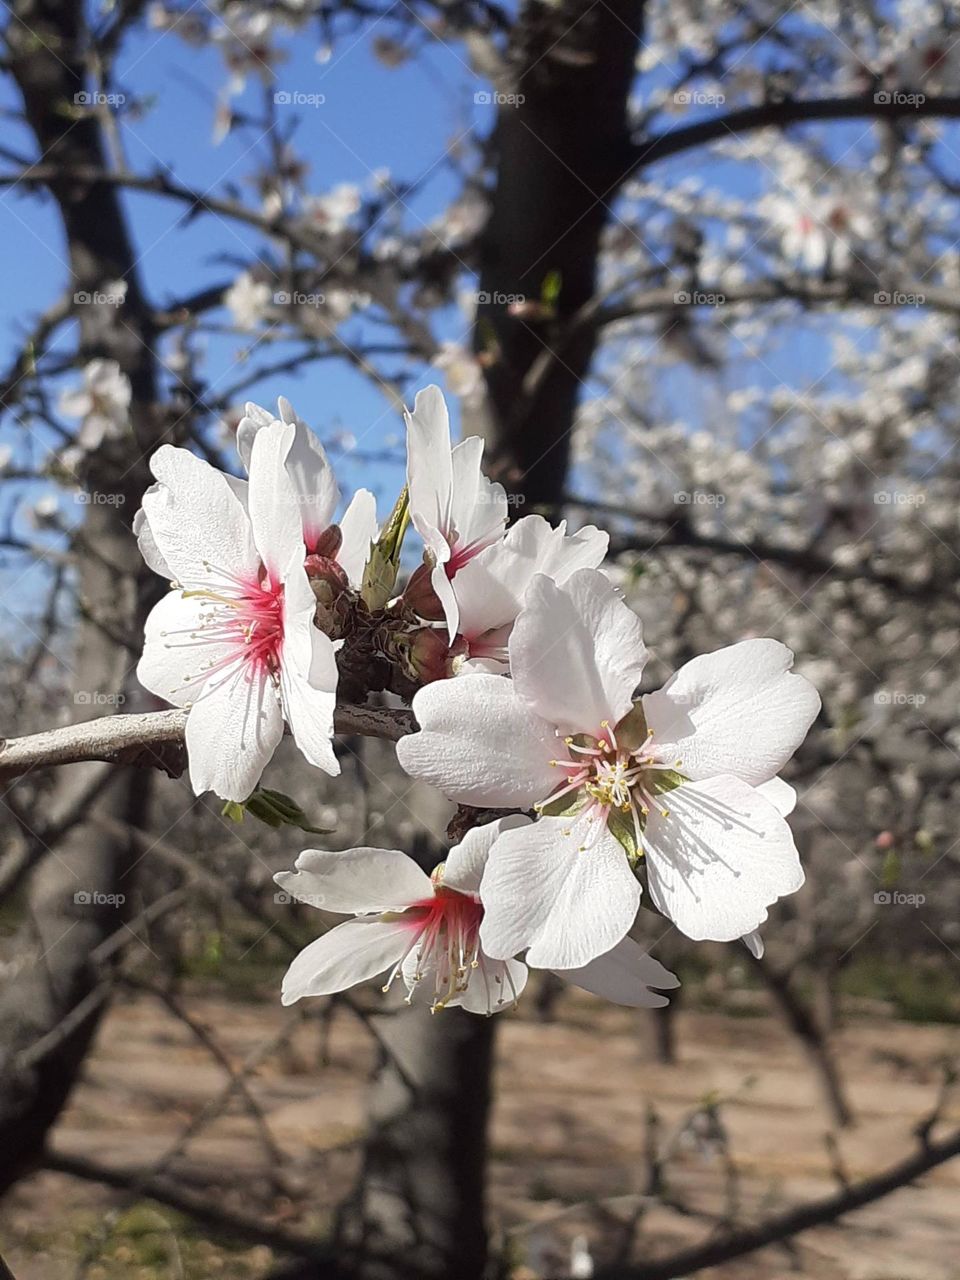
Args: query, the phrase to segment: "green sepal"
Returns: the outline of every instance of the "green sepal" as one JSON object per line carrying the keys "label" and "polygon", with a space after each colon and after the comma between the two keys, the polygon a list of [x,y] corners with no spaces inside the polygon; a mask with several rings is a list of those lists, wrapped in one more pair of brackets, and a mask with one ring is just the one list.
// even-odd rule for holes
{"label": "green sepal", "polygon": [[399,571],[401,550],[410,515],[408,488],[404,486],[384,527],[377,542],[372,545],[369,557],[364,569],[360,594],[364,603],[371,612],[382,610],[393,595]]}
{"label": "green sepal", "polygon": [[636,751],[646,742],[649,735],[648,727],[641,702],[638,698],[633,704],[630,711],[620,720],[615,729],[616,741],[619,748],[628,751]]}
{"label": "green sepal", "polygon": [[332,830],[311,825],[307,816],[297,802],[277,791],[265,788],[257,788],[245,802],[227,802],[222,809],[222,815],[235,822],[242,822],[247,813],[273,828],[293,826],[307,833],[324,835],[331,834]]}
{"label": "green sepal", "polygon": [[673,790],[683,785],[689,781],[685,776],[673,769],[655,769],[645,774],[645,785],[650,792],[655,795],[663,794]]}
{"label": "green sepal", "polygon": [[553,801],[549,800],[537,806],[537,811],[541,816],[554,817],[571,817],[581,813],[588,797],[584,789],[580,787],[577,791],[569,792]]}
{"label": "green sepal", "polygon": [[559,300],[562,284],[562,276],[560,270],[552,269],[545,276],[542,283],[540,300],[543,306],[553,312]]}
{"label": "green sepal", "polygon": [[643,856],[643,850],[642,843],[638,843],[633,813],[611,808],[607,820],[608,830],[621,845],[626,853],[631,866],[635,866]]}

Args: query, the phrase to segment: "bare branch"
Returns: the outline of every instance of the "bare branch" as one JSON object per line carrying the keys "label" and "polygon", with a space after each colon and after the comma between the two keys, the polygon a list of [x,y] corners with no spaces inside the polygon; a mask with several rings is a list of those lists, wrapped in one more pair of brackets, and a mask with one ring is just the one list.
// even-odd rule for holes
{"label": "bare branch", "polygon": [[[188,712],[178,709],[158,712],[111,716],[17,738],[0,741],[0,782],[7,781],[38,768],[92,761],[160,768],[172,776],[179,776],[185,765],[184,734]],[[412,712],[400,709],[346,705],[338,708],[335,714],[335,731],[339,734],[377,737],[395,742],[416,728]]]}

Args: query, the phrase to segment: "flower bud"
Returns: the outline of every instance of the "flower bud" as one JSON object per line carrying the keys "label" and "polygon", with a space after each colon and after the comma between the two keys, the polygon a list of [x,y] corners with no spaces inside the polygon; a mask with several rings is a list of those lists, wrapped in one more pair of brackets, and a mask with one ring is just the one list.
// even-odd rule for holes
{"label": "flower bud", "polygon": [[329,606],[349,585],[345,571],[337,561],[328,556],[312,553],[306,557],[304,567],[315,596],[319,603]]}
{"label": "flower bud", "polygon": [[431,578],[434,567],[424,561],[410,577],[403,592],[403,603],[420,617],[429,621],[441,621],[445,617],[443,607],[432,585]]}
{"label": "flower bud", "polygon": [[451,677],[458,662],[468,655],[468,642],[458,635],[451,646],[448,641],[446,630],[442,628],[424,627],[416,630],[406,636],[404,646],[405,660],[411,674],[422,684]]}
{"label": "flower bud", "polygon": [[329,559],[333,559],[339,551],[342,543],[342,532],[339,525],[333,524],[328,527],[317,539],[312,549],[312,555]]}

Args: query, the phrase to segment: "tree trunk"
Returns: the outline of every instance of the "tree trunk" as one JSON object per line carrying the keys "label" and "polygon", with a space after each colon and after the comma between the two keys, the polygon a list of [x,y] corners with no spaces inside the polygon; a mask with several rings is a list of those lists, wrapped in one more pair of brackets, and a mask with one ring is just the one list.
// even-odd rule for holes
{"label": "tree trunk", "polygon": [[[130,438],[107,442],[87,460],[82,479],[89,496],[84,523],[75,543],[80,610],[72,668],[77,719],[102,713],[104,698],[113,698],[135,711],[141,698],[133,672],[138,634],[152,593],[129,527],[146,477],[145,454],[159,439],[156,403],[156,368],[148,316],[135,268],[136,258],[115,188],[105,185],[55,181],[50,185],[63,221],[73,289],[94,292],[121,278],[128,284],[124,308],[92,303],[78,307],[82,356],[115,358],[132,382]],[[93,957],[94,948],[122,927],[123,914],[133,900],[133,871],[138,855],[132,843],[78,825],[64,835],[55,858],[46,858],[31,878],[18,949],[33,961],[0,997],[0,1148],[5,1156],[0,1172],[1,1192],[36,1162],[50,1128],[67,1099],[106,1004],[105,976]],[[77,95],[84,91],[82,4],[77,0],[19,0],[8,31],[13,73],[41,154],[53,165],[104,167],[104,149],[96,114],[78,112]],[[126,824],[143,825],[149,808],[150,780],[145,773],[121,769],[96,802],[97,811]],[[60,771],[47,817],[68,812],[100,765]]]}

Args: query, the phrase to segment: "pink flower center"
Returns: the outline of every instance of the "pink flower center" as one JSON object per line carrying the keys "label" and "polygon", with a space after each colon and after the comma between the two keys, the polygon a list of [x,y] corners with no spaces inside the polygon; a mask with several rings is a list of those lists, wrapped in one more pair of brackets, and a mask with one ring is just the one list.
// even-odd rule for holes
{"label": "pink flower center", "polygon": [[505,1001],[504,982],[511,988],[513,1000],[517,998],[507,965],[484,956],[480,948],[479,931],[485,910],[477,897],[442,886],[443,865],[432,874],[435,886],[433,895],[412,904],[403,912],[401,920],[410,930],[411,940],[383,988],[387,992],[397,976],[402,973],[409,989],[407,1003],[411,1002],[417,986],[430,973],[434,978],[433,1012],[439,1010],[466,991],[473,975],[484,984],[489,1012]]}
{"label": "pink flower center", "polygon": [[[259,578],[242,577],[204,562],[208,580],[201,586],[183,590],[184,598],[199,598],[198,622],[195,629],[163,633],[169,647],[182,647],[200,650],[205,645],[217,648],[218,655],[200,663],[199,669],[186,675],[183,686],[202,685],[201,698],[228,682],[243,679],[250,683],[260,683],[266,678],[278,684],[284,633],[284,589],[282,583],[274,580],[266,569],[262,569]],[[180,637],[173,645],[170,637]]]}

